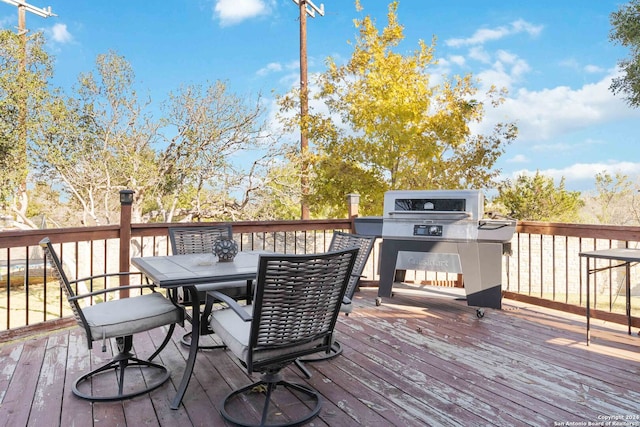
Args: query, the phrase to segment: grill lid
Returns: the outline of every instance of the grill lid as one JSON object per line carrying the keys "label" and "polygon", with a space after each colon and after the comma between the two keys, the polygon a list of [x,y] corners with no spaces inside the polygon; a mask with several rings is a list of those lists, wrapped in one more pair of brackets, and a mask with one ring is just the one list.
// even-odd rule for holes
{"label": "grill lid", "polygon": [[500,220],[483,219],[484,211],[484,196],[480,190],[397,190],[386,192],[384,198],[384,210],[382,236],[388,238],[401,238],[475,241],[480,240],[505,241],[510,240],[515,230],[516,221],[510,219]]}
{"label": "grill lid", "polygon": [[384,198],[384,215],[386,219],[395,216],[417,215],[421,218],[428,217],[432,219],[437,217],[449,220],[472,220],[477,221],[482,218],[484,198],[481,190],[398,190],[386,192]]}

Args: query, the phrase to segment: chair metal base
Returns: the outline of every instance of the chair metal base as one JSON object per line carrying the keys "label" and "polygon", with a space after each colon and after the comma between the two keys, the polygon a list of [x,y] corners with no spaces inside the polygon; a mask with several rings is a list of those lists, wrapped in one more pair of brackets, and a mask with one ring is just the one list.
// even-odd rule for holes
{"label": "chair metal base", "polygon": [[[106,364],[81,376],[73,383],[72,391],[77,397],[94,402],[101,402],[118,401],[132,398],[149,392],[159,387],[169,379],[171,374],[169,370],[164,366],[150,361],[157,353],[157,352],[148,360],[142,360],[135,357],[131,354],[132,344],[132,336],[117,338],[119,353],[110,361]],[[84,382],[95,379],[98,375],[110,372],[111,370],[115,371],[117,379],[118,389],[118,393],[114,395],[107,395],[103,396],[94,394],[88,394],[81,391],[79,386]],[[128,367],[138,367],[142,369],[147,369],[154,370],[159,377],[152,382],[147,378],[141,383],[146,387],[140,388],[136,388],[128,392],[124,393],[125,372]],[[95,389],[95,383],[87,386],[91,389]]]}
{"label": "chair metal base", "polygon": [[335,341],[332,345],[329,353],[324,352],[315,354],[310,357],[306,357],[299,359],[301,362],[308,363],[324,361],[330,360],[342,354],[343,349],[339,341]]}
{"label": "chair metal base", "polygon": [[[223,344],[215,345],[205,345],[199,344],[198,347],[199,350],[221,349],[225,349],[228,347],[227,346]],[[181,344],[185,347],[190,347],[191,345],[191,339],[192,331],[183,335],[183,336],[180,341]],[[204,335],[202,334],[201,334],[201,338]],[[202,338],[199,340],[201,341]],[[212,333],[214,332],[209,332]]]}
{"label": "chair metal base", "polygon": [[311,363],[316,362],[327,361],[332,359],[342,354],[343,350],[341,345],[338,341],[334,341],[332,345],[329,353],[317,353],[317,356],[307,357],[296,359],[294,363],[297,368],[301,371],[305,378],[310,379],[311,377],[311,372],[303,365],[309,362]]}
{"label": "chair metal base", "polygon": [[[263,376],[262,380],[236,390],[226,396],[221,405],[220,413],[226,421],[234,425],[248,427],[281,427],[300,426],[308,422],[319,414],[322,404],[322,398],[318,392],[308,386],[284,381],[279,374],[267,374]],[[309,397],[310,401],[308,405],[307,412],[298,418],[293,420],[285,419],[272,423],[268,423],[269,409],[272,403],[271,399],[273,393],[277,387],[284,387],[290,390],[299,392]],[[251,423],[234,416],[227,411],[227,407],[230,401],[237,399],[243,399],[242,395],[247,394],[254,395],[258,393],[265,393],[260,423],[259,424]]]}

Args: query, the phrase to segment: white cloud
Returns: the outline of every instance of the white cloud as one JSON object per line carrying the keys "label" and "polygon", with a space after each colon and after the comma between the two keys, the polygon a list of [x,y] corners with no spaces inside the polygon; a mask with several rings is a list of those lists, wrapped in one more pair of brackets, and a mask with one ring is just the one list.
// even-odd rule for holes
{"label": "white cloud", "polygon": [[260,76],[264,76],[272,73],[282,71],[283,67],[280,63],[273,62],[268,64],[264,67],[259,70],[258,70],[256,74]]}
{"label": "white cloud", "polygon": [[535,144],[531,147],[532,151],[540,153],[554,153],[569,152],[576,149],[576,144],[572,144],[555,141],[551,143],[544,143],[540,144],[540,143]]}
{"label": "white cloud", "polygon": [[214,13],[218,18],[222,26],[233,25],[248,19],[267,14],[271,11],[266,0],[216,0],[214,8]]}
{"label": "white cloud", "polygon": [[541,32],[544,27],[541,25],[537,26],[520,19],[521,20],[514,21],[511,25],[512,29],[511,33],[520,33],[524,32],[533,37],[537,37]]}
{"label": "white cloud", "polygon": [[524,60],[514,54],[501,50],[496,53],[497,59],[492,63],[490,68],[475,74],[478,79],[482,90],[486,90],[493,86],[500,87],[504,87],[510,90],[514,85],[522,80],[527,73],[531,71],[529,64]]}
{"label": "white cloud", "polygon": [[490,41],[498,40],[511,35],[522,33],[526,33],[534,37],[538,35],[542,30],[544,26],[536,26],[521,19],[513,22],[507,26],[502,26],[492,29],[486,28],[477,30],[470,38],[457,38],[446,40],[445,43],[447,46],[456,47],[480,45]]}
{"label": "white cloud", "polygon": [[634,162],[608,162],[606,163],[577,163],[561,169],[551,169],[544,171],[545,175],[551,176],[555,179],[559,179],[564,176],[567,180],[584,180],[588,179],[593,180],[596,174],[607,172],[613,175],[620,173],[626,175],[635,175],[640,174],[640,163]]}
{"label": "white cloud", "polygon": [[526,156],[522,154],[518,154],[507,160],[508,163],[527,163],[528,161],[527,157]]}
{"label": "white cloud", "polygon": [[597,65],[592,64],[582,65],[574,58],[568,58],[568,59],[561,61],[560,64],[563,67],[571,69],[577,71],[583,71],[587,73],[592,74],[605,73],[607,70]]}
{"label": "white cloud", "polygon": [[491,61],[491,57],[489,53],[483,48],[479,46],[475,46],[469,49],[469,57],[483,63],[488,63]]}
{"label": "white cloud", "polygon": [[[587,84],[576,90],[564,86],[536,91],[520,89],[502,105],[495,109],[487,109],[485,119],[479,130],[482,134],[488,132],[493,123],[501,121],[515,121],[519,129],[518,141],[531,141],[540,142],[553,139],[566,133],[609,122],[613,122],[631,117],[640,117],[640,111],[630,109],[621,98],[614,96],[609,89],[613,73],[595,83]],[[493,75],[489,72],[481,73],[484,81],[496,84],[508,82],[511,76],[492,71]]]}
{"label": "white cloud", "polygon": [[585,72],[590,73],[601,73],[605,71],[603,68],[595,65],[586,65],[584,68]]}
{"label": "white cloud", "polygon": [[564,178],[567,189],[574,191],[577,189],[581,191],[592,188],[596,175],[605,172],[614,175],[618,173],[632,177],[640,175],[640,163],[636,162],[612,162],[580,163],[576,163],[563,168],[552,168],[535,171],[524,169],[512,172],[502,178],[516,179],[520,175],[533,176],[537,172],[545,176],[552,177],[557,184]]}
{"label": "white cloud", "polygon": [[531,70],[527,62],[516,55],[500,49],[496,54],[498,61],[494,64],[494,68],[508,74],[511,80],[518,80]]}
{"label": "white cloud", "polygon": [[498,50],[496,53],[496,58],[497,56],[498,60],[506,63],[511,64],[515,63],[518,59],[517,55],[507,52],[509,51],[502,50]]}
{"label": "white cloud", "polygon": [[457,55],[450,55],[448,59],[449,62],[455,64],[459,66],[464,66],[466,61],[464,57],[465,56]]}
{"label": "white cloud", "polygon": [[64,44],[71,42],[74,39],[67,29],[67,24],[62,24],[56,23],[51,29],[51,36],[53,41],[57,43]]}

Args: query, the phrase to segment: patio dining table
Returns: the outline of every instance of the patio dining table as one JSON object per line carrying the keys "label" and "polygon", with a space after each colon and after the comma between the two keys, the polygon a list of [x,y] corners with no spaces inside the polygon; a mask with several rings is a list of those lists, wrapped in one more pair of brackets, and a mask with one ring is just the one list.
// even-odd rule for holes
{"label": "patio dining table", "polygon": [[[628,334],[631,335],[632,320],[631,311],[631,265],[640,262],[640,249],[634,248],[610,248],[600,250],[580,252],[578,256],[586,258],[586,319],[587,335],[586,340],[588,346],[590,343],[590,319],[591,315],[590,310],[590,276],[595,273],[601,271],[619,267],[625,267],[625,307],[628,326]],[[599,259],[613,261],[619,261],[619,264],[610,264],[606,266],[598,268],[595,261]],[[593,267],[591,267],[590,260],[593,259]]]}
{"label": "patio dining table", "polygon": [[[199,301],[196,285],[219,283],[224,287],[224,282],[243,280],[251,281],[256,278],[258,267],[258,261],[261,251],[242,251],[237,254],[233,261],[227,262],[218,262],[213,254],[196,254],[161,256],[137,257],[131,258],[131,264],[148,277],[153,283],[162,288],[171,289],[182,287],[190,293],[192,301]],[[178,409],[188,386],[193,370],[198,349],[200,333],[192,334],[189,353],[182,379],[171,405],[171,409]],[[199,304],[192,304],[192,330],[196,331],[200,330],[200,324],[207,319],[201,319]]]}

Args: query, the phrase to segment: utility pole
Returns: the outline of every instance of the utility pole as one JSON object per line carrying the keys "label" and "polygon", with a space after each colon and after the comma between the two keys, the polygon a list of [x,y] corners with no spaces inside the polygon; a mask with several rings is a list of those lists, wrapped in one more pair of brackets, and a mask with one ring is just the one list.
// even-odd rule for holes
{"label": "utility pole", "polygon": [[26,11],[30,12],[44,18],[56,15],[51,12],[51,6],[46,9],[36,7],[27,3],[22,0],[1,0],[18,8],[18,34],[20,38],[20,53],[19,88],[18,101],[19,105],[18,120],[18,150],[20,157],[17,163],[17,167],[22,169],[23,176],[16,196],[20,201],[20,206],[19,211],[26,216],[27,203],[26,182],[27,154],[27,125],[28,107],[27,102],[28,98],[27,89],[25,86],[27,65],[27,44]]}
{"label": "utility pole", "polygon": [[307,76],[308,72],[307,53],[307,39],[306,20],[307,14],[314,18],[316,11],[320,16],[324,16],[324,5],[321,3],[319,8],[310,0],[292,0],[299,6],[300,14],[300,113],[300,121],[301,125],[300,132],[300,146],[302,162],[301,167],[301,193],[302,197],[301,206],[301,220],[309,219],[309,208],[306,203],[306,197],[308,194],[308,163],[307,159],[308,143],[308,137],[307,133],[308,123],[308,87]]}

